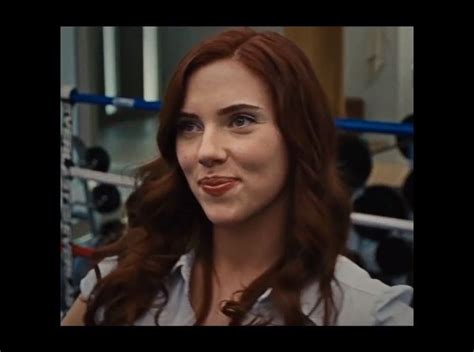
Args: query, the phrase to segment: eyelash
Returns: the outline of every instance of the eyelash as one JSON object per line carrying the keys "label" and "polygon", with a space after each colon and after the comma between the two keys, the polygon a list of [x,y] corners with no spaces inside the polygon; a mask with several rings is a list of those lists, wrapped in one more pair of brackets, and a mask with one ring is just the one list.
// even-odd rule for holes
{"label": "eyelash", "polygon": [[[185,129],[189,126],[196,126],[200,125],[196,122],[192,120],[188,119],[182,119],[182,120],[178,122],[177,127],[178,133],[192,133],[195,131],[186,131]],[[231,117],[231,120],[230,125],[231,125],[237,120],[242,118],[249,122],[249,124],[257,123],[254,117],[250,115],[243,114],[239,114]],[[250,126],[248,125],[244,125],[246,126],[235,127],[238,128],[242,128]]]}
{"label": "eyelash", "polygon": [[[251,124],[256,123],[256,121],[254,117],[250,115],[240,114],[239,114],[232,117],[231,123],[233,123],[238,119],[242,118],[249,122]],[[243,128],[242,126],[240,127],[236,127],[239,128]],[[244,126],[247,127],[248,125]]]}

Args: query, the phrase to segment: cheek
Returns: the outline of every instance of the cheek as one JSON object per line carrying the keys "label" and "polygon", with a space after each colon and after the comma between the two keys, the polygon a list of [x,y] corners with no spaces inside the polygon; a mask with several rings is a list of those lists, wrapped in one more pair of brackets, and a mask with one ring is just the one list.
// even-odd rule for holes
{"label": "cheek", "polygon": [[193,166],[194,156],[192,152],[192,149],[180,143],[177,143],[176,151],[177,153],[177,158],[180,166],[186,176],[188,176],[188,174],[192,172]]}
{"label": "cheek", "polygon": [[288,157],[285,145],[283,140],[279,133],[273,132],[261,136],[257,138],[250,144],[242,148],[236,153],[239,157],[242,166],[256,177],[263,179],[261,180],[283,181],[286,177],[288,169]]}

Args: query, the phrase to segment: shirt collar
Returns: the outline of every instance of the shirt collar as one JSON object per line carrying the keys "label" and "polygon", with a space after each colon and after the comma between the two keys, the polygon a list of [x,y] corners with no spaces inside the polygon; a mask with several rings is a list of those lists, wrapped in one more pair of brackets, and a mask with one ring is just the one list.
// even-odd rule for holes
{"label": "shirt collar", "polygon": [[181,256],[172,268],[170,273],[173,274],[179,271],[181,274],[183,279],[187,282],[189,282],[191,276],[191,272],[193,265],[195,257],[195,251],[194,249],[182,255]]}
{"label": "shirt collar", "polygon": [[[182,279],[184,279],[187,285],[190,281],[191,273],[195,258],[195,251],[193,248],[192,250],[182,255],[175,264],[171,270],[171,275],[173,275],[177,272],[180,272]],[[273,288],[270,287],[261,294],[257,300],[258,304],[268,300]]]}

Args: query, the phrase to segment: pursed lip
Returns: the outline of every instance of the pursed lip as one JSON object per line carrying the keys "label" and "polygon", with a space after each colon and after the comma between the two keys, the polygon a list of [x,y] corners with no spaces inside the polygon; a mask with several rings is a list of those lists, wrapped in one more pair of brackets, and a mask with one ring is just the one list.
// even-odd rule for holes
{"label": "pursed lip", "polygon": [[237,183],[239,179],[232,177],[212,176],[214,177],[205,177],[199,180],[198,183],[202,189],[202,190],[211,195],[215,197],[221,196],[228,191],[234,187]]}
{"label": "pursed lip", "polygon": [[217,186],[231,182],[238,180],[239,179],[235,177],[221,176],[207,176],[202,178],[197,182],[201,186]]}

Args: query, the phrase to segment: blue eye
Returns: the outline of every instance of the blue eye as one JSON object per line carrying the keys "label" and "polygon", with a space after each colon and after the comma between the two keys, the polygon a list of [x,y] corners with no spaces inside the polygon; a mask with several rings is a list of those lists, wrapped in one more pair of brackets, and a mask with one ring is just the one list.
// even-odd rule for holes
{"label": "blue eye", "polygon": [[238,128],[241,128],[249,126],[251,124],[256,122],[254,118],[247,115],[239,115],[232,119],[231,125],[232,125]]}
{"label": "blue eye", "polygon": [[199,125],[195,122],[187,120],[180,120],[177,125],[177,129],[178,133],[190,133],[197,132],[199,128]]}

